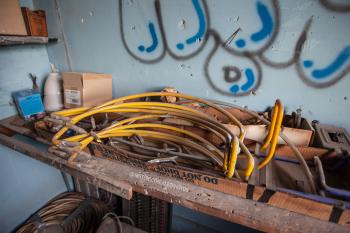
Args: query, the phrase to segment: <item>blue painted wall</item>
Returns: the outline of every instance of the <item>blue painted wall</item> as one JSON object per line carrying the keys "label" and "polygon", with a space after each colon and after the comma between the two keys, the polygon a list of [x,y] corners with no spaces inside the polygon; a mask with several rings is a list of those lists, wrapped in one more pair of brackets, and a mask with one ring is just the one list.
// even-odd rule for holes
{"label": "blue painted wall", "polygon": [[[21,223],[51,198],[60,193],[67,191],[60,172],[53,168],[14,151],[4,146],[0,145],[0,232],[6,233],[12,231],[17,225]],[[40,85],[50,70],[49,61],[46,47],[42,45],[29,46],[16,46],[0,47],[0,119],[13,115],[17,113],[10,94],[14,91],[27,88],[31,88],[32,84],[27,73],[33,73],[37,75]],[[23,6],[33,7],[31,0],[21,1]]]}
{"label": "blue painted wall", "polygon": [[15,115],[17,112],[12,100],[11,93],[15,91],[28,88],[32,88],[32,83],[29,77],[29,72],[37,75],[40,87],[44,79],[50,71],[50,67],[48,57],[45,46],[39,45],[24,45],[22,46],[12,46],[0,47],[0,74],[1,78],[0,93],[1,98],[0,101],[0,118],[9,117],[7,116]]}
{"label": "blue painted wall", "polygon": [[[345,127],[350,130],[350,121],[346,118],[350,113],[349,87],[350,55],[350,32],[347,25],[350,20],[350,13],[338,11],[327,7],[319,0],[254,0],[248,1],[216,0],[106,0],[102,2],[91,0],[34,0],[34,5],[53,13],[48,15],[50,34],[59,36],[62,41],[53,48],[49,47],[48,52],[50,59],[62,68],[71,66],[72,70],[113,73],[114,97],[133,93],[159,89],[165,86],[172,86],[183,92],[207,98],[221,100],[246,106],[256,110],[262,110],[273,104],[276,98],[281,98],[288,112],[301,108],[303,116],[311,120],[316,119],[322,122]],[[342,10],[348,1],[329,1]],[[63,39],[67,42],[64,50]],[[230,38],[236,31],[236,37]],[[57,20],[60,14],[61,21]]]}
{"label": "blue painted wall", "polygon": [[[133,93],[159,89],[165,86],[172,86],[183,92],[206,98],[221,100],[246,106],[252,109],[261,110],[274,103],[276,98],[281,98],[289,112],[301,107],[303,116],[311,120],[316,119],[322,122],[345,127],[350,131],[350,122],[348,118],[350,111],[349,89],[350,85],[350,32],[347,25],[350,20],[350,13],[345,11],[348,1],[331,1],[331,7],[327,7],[319,0],[257,0],[253,1],[211,0],[106,0],[102,1],[88,0],[34,0],[34,7],[46,10],[50,36],[59,37],[59,43],[48,46],[48,50],[41,46],[32,46],[0,48],[0,75],[2,79],[0,89],[0,113],[1,117],[13,114],[15,109],[8,104],[10,91],[30,86],[27,72],[36,73],[41,79],[49,72],[48,59],[63,71],[67,70],[112,73],[114,97]],[[31,6],[32,2],[27,0],[21,3]]]}
{"label": "blue painted wall", "polygon": [[[0,184],[1,188],[0,195],[0,231],[5,233],[10,232],[46,203],[50,199],[63,192],[67,191],[65,184],[59,171],[51,167],[12,150],[4,146],[0,145]],[[47,148],[31,140],[30,143],[35,146],[44,150],[47,150]],[[23,136],[21,140],[26,140]]]}

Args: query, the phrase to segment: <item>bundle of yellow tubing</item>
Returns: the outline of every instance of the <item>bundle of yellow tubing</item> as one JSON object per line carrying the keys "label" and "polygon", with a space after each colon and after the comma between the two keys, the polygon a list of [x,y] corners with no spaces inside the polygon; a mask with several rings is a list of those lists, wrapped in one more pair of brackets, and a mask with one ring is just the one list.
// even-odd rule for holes
{"label": "bundle of yellow tubing", "polygon": [[259,170],[260,169],[264,167],[270,162],[273,157],[274,156],[280,131],[282,124],[283,117],[284,113],[284,108],[282,102],[278,99],[277,99],[274,106],[272,114],[272,119],[269,131],[261,148],[264,152],[268,147],[270,145],[266,158],[258,165]]}
{"label": "bundle of yellow tubing", "polygon": [[[84,118],[92,116],[99,113],[141,113],[146,115],[132,117],[111,125],[101,131],[85,134],[79,134],[63,140],[70,142],[79,142],[78,151],[84,149],[88,144],[94,140],[98,141],[104,138],[128,136],[138,135],[142,137],[158,139],[163,139],[184,145],[195,150],[208,157],[218,166],[222,168],[228,178],[232,178],[235,172],[236,164],[240,147],[248,161],[248,167],[243,171],[239,171],[247,180],[252,173],[254,166],[254,159],[249,151],[243,143],[244,135],[243,124],[232,115],[222,108],[208,101],[188,95],[178,93],[160,92],[151,92],[127,96],[115,99],[90,109],[85,107],[65,110],[53,113],[52,115],[68,118],[69,122],[56,133],[52,140],[53,145],[60,145],[62,140],[59,140],[69,128],[70,125],[74,125]],[[173,96],[194,101],[208,106],[215,109],[225,115],[229,120],[230,124],[234,124],[238,126],[240,130],[239,138],[236,136],[222,124],[215,119],[197,110],[181,105],[158,102],[128,102],[132,100],[145,97],[159,97],[161,96]],[[205,129],[210,130],[219,136],[226,144],[228,149],[224,153],[217,148],[210,142],[194,133],[175,127],[167,125],[152,123],[134,123],[140,120],[150,118],[160,118],[170,116],[184,119],[194,123]],[[186,135],[190,140],[168,133],[147,130],[151,128],[154,129],[165,129]],[[70,156],[70,161],[74,160],[79,154],[75,153]]]}

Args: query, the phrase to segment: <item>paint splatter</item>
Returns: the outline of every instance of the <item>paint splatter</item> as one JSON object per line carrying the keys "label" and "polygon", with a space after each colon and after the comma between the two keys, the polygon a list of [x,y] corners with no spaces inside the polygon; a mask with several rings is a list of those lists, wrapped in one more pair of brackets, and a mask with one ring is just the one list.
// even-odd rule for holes
{"label": "paint splatter", "polygon": [[244,48],[246,44],[245,40],[241,39],[240,39],[235,42],[237,46],[237,47],[242,48]]}

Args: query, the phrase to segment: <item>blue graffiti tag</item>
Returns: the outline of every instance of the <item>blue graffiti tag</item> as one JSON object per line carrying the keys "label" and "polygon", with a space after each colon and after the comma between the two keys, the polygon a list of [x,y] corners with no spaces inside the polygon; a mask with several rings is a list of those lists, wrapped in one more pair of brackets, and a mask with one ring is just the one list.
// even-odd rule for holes
{"label": "blue graffiti tag", "polygon": [[[241,90],[244,92],[248,91],[253,85],[255,80],[255,78],[253,70],[249,68],[246,68],[245,71],[245,75],[247,79],[246,83],[245,83],[241,86]],[[235,84],[231,86],[230,91],[235,94],[237,94],[240,88],[239,87],[237,84]]]}
{"label": "blue graffiti tag", "polygon": [[255,42],[263,40],[271,34],[273,30],[273,21],[272,17],[269,12],[268,7],[260,2],[257,2],[256,7],[257,7],[257,11],[259,15],[260,19],[262,23],[262,27],[261,30],[251,35],[251,40],[255,41]]}
{"label": "blue graffiti tag", "polygon": [[237,47],[241,48],[245,47],[246,43],[244,39],[240,39],[235,42],[237,46]]}
{"label": "blue graffiti tag", "polygon": [[[200,5],[199,0],[192,0],[192,3],[194,7],[198,17],[199,24],[199,28],[196,34],[186,40],[186,44],[192,44],[196,42],[197,40],[200,41],[201,39],[205,34],[206,28],[206,24],[205,15],[203,10]],[[179,43],[175,46],[180,50],[182,50],[184,49],[184,45],[183,43]]]}
{"label": "blue graffiti tag", "polygon": [[147,26],[149,26],[149,30],[152,40],[152,44],[148,47],[146,48],[142,45],[138,46],[138,50],[141,52],[144,52],[145,50],[149,53],[154,51],[158,45],[158,39],[156,33],[154,24],[152,22]]}
{"label": "blue graffiti tag", "polygon": [[254,74],[252,70],[253,69],[248,68],[246,69],[245,70],[245,74],[247,78],[247,82],[241,87],[242,91],[247,91],[253,86],[255,79]]}
{"label": "blue graffiti tag", "polygon": [[231,92],[235,94],[238,93],[239,89],[239,87],[236,83],[235,85],[232,85],[230,89]]}
{"label": "blue graffiti tag", "polygon": [[[250,37],[252,41],[257,42],[261,41],[267,37],[272,33],[274,24],[273,19],[269,11],[267,6],[260,2],[257,2],[256,5],[257,12],[259,16],[262,26],[262,28],[257,32],[253,33]],[[244,39],[239,39],[235,42],[236,46],[240,48],[244,48],[246,45],[246,43]]]}
{"label": "blue graffiti tag", "polygon": [[[323,79],[330,75],[331,75],[334,73],[345,64],[350,57],[350,46],[348,46],[344,48],[335,59],[333,62],[326,67],[322,69],[316,69],[312,71],[312,76],[316,79]],[[313,64],[313,62],[309,60],[305,60],[303,63],[303,64],[305,68],[310,68]]]}
{"label": "blue graffiti tag", "polygon": [[305,68],[309,68],[313,66],[313,62],[310,60],[305,60],[303,63],[303,64]]}
{"label": "blue graffiti tag", "polygon": [[179,50],[183,50],[184,48],[184,44],[182,43],[178,43],[176,46]]}

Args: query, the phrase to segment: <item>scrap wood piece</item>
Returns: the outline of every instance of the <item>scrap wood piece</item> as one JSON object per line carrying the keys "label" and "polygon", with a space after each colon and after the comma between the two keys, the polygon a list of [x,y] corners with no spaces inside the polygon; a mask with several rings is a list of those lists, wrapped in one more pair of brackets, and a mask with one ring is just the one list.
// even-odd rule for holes
{"label": "scrap wood piece", "polygon": [[[291,128],[287,127],[283,127],[283,133],[297,146],[308,146],[310,142],[313,132],[309,130]],[[264,125],[245,125],[242,127],[244,127],[246,134],[245,133],[245,138],[261,143],[264,141],[266,135],[268,130],[266,126]],[[231,125],[225,124],[226,127],[232,132],[236,135],[239,135],[239,128],[235,125]],[[280,144],[286,144],[280,136],[277,143]]]}
{"label": "scrap wood piece", "polygon": [[303,214],[308,216],[312,216],[319,219],[326,221],[328,221],[330,215],[332,211],[333,206],[321,203],[318,203],[314,201],[303,198],[302,198],[281,192],[277,192],[269,199],[268,204],[281,208],[289,210],[294,212]]}
{"label": "scrap wood piece", "polygon": [[20,134],[27,135],[33,134],[33,132],[30,128],[26,127],[25,126],[25,122],[23,119],[16,115],[17,116],[12,116],[1,120],[1,125],[11,130]]}
{"label": "scrap wood piece", "polygon": [[[250,114],[238,109],[234,108],[223,107],[224,111],[225,110],[235,117],[240,121],[253,121],[253,119],[256,123],[256,117],[250,115]],[[196,108],[195,109],[207,114],[208,115],[213,117],[219,121],[223,123],[227,123],[228,119],[226,119],[228,118],[218,111],[212,108],[208,107],[199,107],[197,106],[192,108]]]}
{"label": "scrap wood piece", "polygon": [[[311,160],[316,156],[321,157],[325,155],[331,154],[335,154],[335,152],[329,152],[329,150],[321,148],[302,146],[297,146],[298,149],[306,161],[307,160]],[[278,145],[276,149],[275,154],[282,157],[287,157],[293,159],[295,159],[295,156],[293,150],[287,145]],[[251,144],[247,146],[250,150],[254,150],[255,146],[255,144]]]}
{"label": "scrap wood piece", "polygon": [[190,121],[178,118],[165,118],[161,121],[164,123],[176,125],[183,126],[192,126],[195,125],[191,122]]}
{"label": "scrap wood piece", "polygon": [[0,134],[3,134],[9,137],[11,137],[15,135],[16,133],[8,128],[4,127],[5,126],[0,126]]}
{"label": "scrap wood piece", "polygon": [[[170,103],[175,103],[178,99],[177,97],[173,96],[161,96],[160,98],[163,102]],[[174,88],[172,87],[167,87],[161,90],[161,92],[177,93],[179,92]]]}
{"label": "scrap wood piece", "polygon": [[347,211],[343,212],[339,219],[338,224],[345,225],[349,226],[350,228],[350,211]]}
{"label": "scrap wood piece", "polygon": [[[297,146],[308,146],[311,140],[313,132],[309,130],[299,129],[284,127],[282,132]],[[245,140],[248,140],[261,143],[264,142],[265,137],[267,133],[267,127],[264,125],[244,125],[243,127],[246,133],[245,136]],[[185,126],[185,129],[194,130],[193,132],[201,136],[205,136],[206,139],[210,141],[215,145],[219,145],[223,142],[213,133],[196,127]],[[237,136],[239,136],[240,131],[238,126],[234,125],[224,124],[231,132]],[[277,143],[280,145],[285,145],[285,142],[280,136]],[[183,124],[177,121],[168,119],[170,120],[164,121],[176,124]]]}

